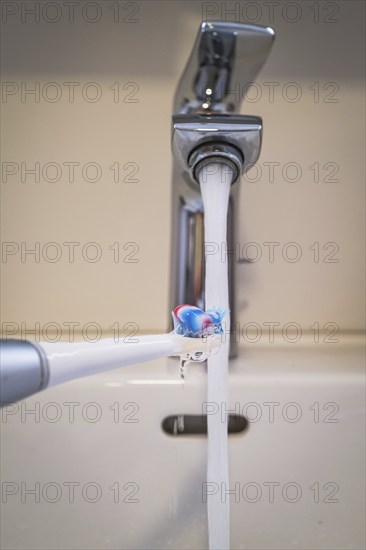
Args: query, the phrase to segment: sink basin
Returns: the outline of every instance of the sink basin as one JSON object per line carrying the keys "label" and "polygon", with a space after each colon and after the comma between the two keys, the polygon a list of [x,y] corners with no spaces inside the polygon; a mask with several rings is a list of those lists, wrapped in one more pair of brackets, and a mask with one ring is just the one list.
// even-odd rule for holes
{"label": "sink basin", "polygon": [[[200,415],[206,398],[206,374],[204,365],[189,365],[185,384],[179,380],[178,360],[168,359],[117,370],[61,385],[2,410],[2,547],[9,549],[93,549],[97,548],[140,549],[206,549],[208,544],[205,487],[207,441],[204,435],[169,435],[162,430],[162,421],[169,415]],[[364,547],[363,521],[365,516],[364,488],[364,348],[361,338],[349,336],[339,344],[312,343],[273,345],[244,345],[230,367],[230,412],[245,415],[249,421],[249,429],[229,436],[231,524],[231,547],[257,549],[360,549]],[[208,409],[214,413],[223,408],[217,404]]]}

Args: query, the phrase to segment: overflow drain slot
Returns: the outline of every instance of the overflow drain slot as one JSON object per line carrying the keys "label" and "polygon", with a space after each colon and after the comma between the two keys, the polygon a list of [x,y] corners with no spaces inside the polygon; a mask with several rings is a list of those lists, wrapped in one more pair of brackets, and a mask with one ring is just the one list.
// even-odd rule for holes
{"label": "overflow drain slot", "polygon": [[[207,415],[182,415],[172,415],[165,418],[162,423],[162,428],[165,433],[172,436],[206,435],[207,435]],[[244,416],[240,415],[228,414],[228,434],[236,434],[243,433],[249,428],[249,421]]]}

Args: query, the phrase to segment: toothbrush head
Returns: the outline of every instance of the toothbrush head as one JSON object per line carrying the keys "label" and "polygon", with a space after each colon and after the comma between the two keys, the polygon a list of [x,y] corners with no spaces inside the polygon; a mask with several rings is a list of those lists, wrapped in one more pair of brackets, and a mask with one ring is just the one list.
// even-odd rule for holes
{"label": "toothbrush head", "polygon": [[224,309],[219,307],[206,311],[206,312],[195,306],[185,304],[177,306],[172,313],[175,334],[196,338],[202,338],[214,334],[220,334],[223,332],[222,325],[222,320],[226,313]]}

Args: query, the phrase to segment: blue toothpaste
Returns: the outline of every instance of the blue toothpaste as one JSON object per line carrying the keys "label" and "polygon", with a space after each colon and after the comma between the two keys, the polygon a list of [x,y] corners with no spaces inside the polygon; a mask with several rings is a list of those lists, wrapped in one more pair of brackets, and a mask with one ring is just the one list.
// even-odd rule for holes
{"label": "blue toothpaste", "polygon": [[224,309],[219,307],[206,311],[204,311],[195,306],[184,304],[176,307],[172,313],[174,328],[174,332],[177,334],[189,337],[200,338],[214,334],[223,334],[222,321],[226,313]]}

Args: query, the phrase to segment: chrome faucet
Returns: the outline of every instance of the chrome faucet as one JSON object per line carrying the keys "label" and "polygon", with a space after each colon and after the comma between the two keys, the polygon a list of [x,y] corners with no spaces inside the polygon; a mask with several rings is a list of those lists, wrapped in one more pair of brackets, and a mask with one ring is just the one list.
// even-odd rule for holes
{"label": "chrome faucet", "polygon": [[[233,172],[233,185],[257,160],[261,149],[262,123],[261,117],[238,115],[245,90],[255,78],[262,67],[271,49],[275,34],[271,28],[255,25],[226,22],[203,22],[201,26],[190,57],[180,80],[175,94],[172,121],[173,183],[171,307],[185,303],[204,308],[204,286],[205,274],[203,204],[198,181],[198,173],[205,164],[215,162],[225,163]],[[235,275],[236,211],[238,204],[238,184],[231,186],[227,223],[227,245],[231,326],[235,328],[236,318],[235,295]],[[233,328],[230,335],[230,356],[234,357],[236,353],[236,338]]]}

